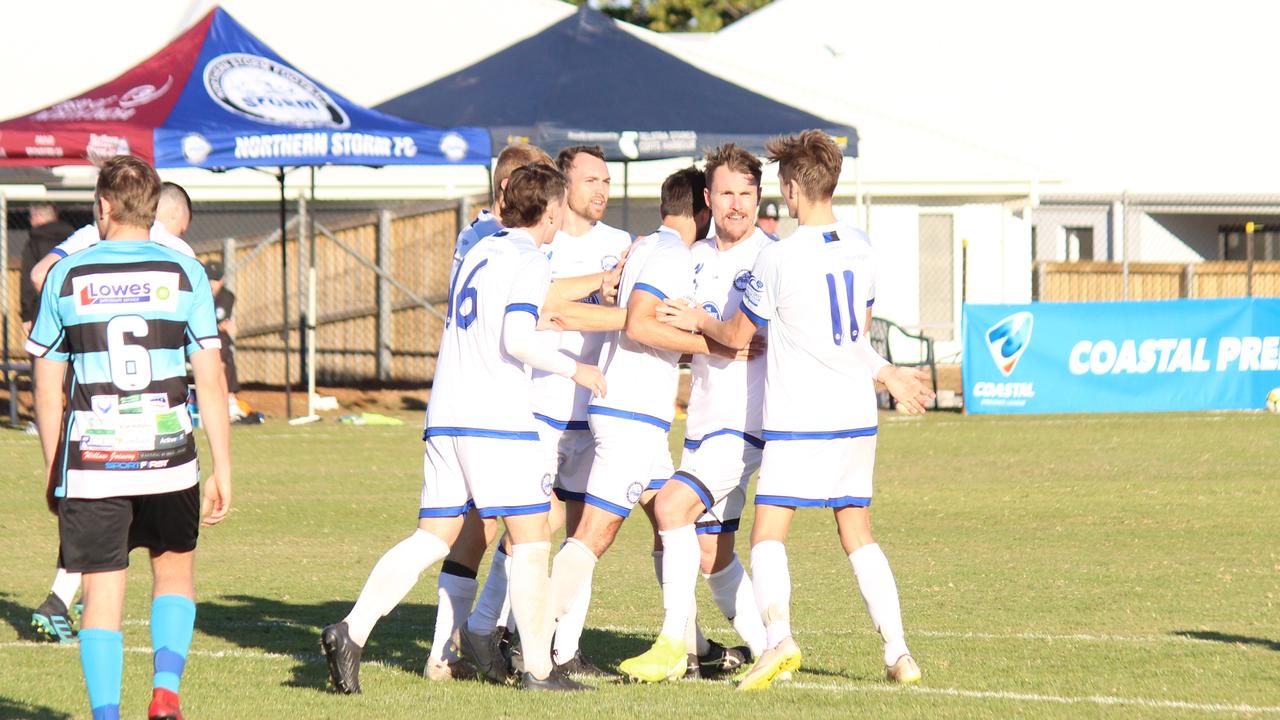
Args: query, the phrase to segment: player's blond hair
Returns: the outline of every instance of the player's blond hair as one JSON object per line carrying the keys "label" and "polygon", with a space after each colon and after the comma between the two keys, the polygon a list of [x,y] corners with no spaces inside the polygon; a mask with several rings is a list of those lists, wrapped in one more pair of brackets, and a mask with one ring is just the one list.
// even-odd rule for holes
{"label": "player's blond hair", "polygon": [[148,228],[154,223],[161,190],[161,182],[157,173],[147,162],[130,155],[117,155],[107,160],[100,170],[94,194],[111,202],[111,220],[120,224]]}
{"label": "player's blond hair", "polygon": [[843,160],[841,150],[830,136],[819,130],[807,130],[799,134],[772,138],[765,143],[768,159],[779,164],[779,174],[784,182],[796,181],[805,198],[811,201],[829,200],[833,196],[838,183]]}
{"label": "player's blond hair", "polygon": [[493,169],[493,178],[492,197],[495,204],[502,195],[503,182],[509,179],[514,169],[531,164],[541,164],[554,167],[553,161],[547,153],[538,146],[525,143],[507,145],[499,154]]}

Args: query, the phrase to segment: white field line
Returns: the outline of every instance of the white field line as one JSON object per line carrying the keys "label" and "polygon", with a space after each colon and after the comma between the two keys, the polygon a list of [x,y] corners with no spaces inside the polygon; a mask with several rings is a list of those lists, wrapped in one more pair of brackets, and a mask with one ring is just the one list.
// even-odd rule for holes
{"label": "white field line", "polygon": [[[1280,706],[1260,706],[1224,703],[1198,703],[1178,700],[1098,695],[1080,696],[1067,696],[992,690],[969,690],[956,688],[904,687],[881,684],[833,684],[802,682],[790,682],[778,686],[783,691],[789,689],[844,693],[894,693],[949,697],[964,699],[1067,705],[1088,705],[1195,711],[1210,713],[1251,714],[1280,714]],[[197,649],[189,650],[188,656],[214,658],[225,658],[322,663],[319,650],[313,655],[282,654],[240,649],[213,651]],[[18,648],[44,650],[73,650],[75,645],[23,642],[0,643],[0,649]],[[125,651],[132,654],[152,654],[151,647],[126,647]],[[362,667],[372,666],[382,668],[392,667],[377,661],[364,661]]]}

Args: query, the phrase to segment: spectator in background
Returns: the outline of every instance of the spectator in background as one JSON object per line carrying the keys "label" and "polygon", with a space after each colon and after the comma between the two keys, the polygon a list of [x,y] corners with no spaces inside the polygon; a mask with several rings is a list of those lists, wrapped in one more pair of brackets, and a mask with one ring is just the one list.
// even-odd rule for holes
{"label": "spectator in background", "polygon": [[761,204],[759,208],[757,226],[774,239],[778,239],[779,210],[776,202],[772,201],[768,201]]}
{"label": "spectator in background", "polygon": [[222,344],[221,355],[225,370],[228,395],[228,409],[230,418],[233,422],[245,416],[236,398],[239,388],[233,346],[236,328],[232,315],[235,298],[234,292],[224,286],[224,268],[222,262],[211,260],[204,263],[214,297],[215,312],[220,340]]}
{"label": "spectator in background", "polygon": [[24,335],[29,333],[36,314],[39,296],[38,290],[31,281],[31,271],[38,261],[71,235],[75,231],[70,225],[59,219],[55,206],[49,203],[37,203],[30,206],[30,235],[21,255],[20,300],[21,321]]}

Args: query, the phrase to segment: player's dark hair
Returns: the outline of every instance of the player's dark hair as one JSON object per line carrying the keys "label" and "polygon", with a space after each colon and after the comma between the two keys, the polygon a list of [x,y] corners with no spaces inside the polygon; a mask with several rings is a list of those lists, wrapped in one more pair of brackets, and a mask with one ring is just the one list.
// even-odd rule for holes
{"label": "player's dark hair", "polygon": [[510,175],[507,186],[503,194],[503,205],[501,213],[502,224],[509,228],[523,228],[535,226],[551,204],[561,202],[565,197],[567,185],[564,175],[554,168],[539,164],[530,164],[515,169]]}
{"label": "player's dark hair", "polygon": [[577,155],[584,153],[597,158],[603,161],[606,159],[603,149],[598,145],[574,145],[562,149],[558,154],[556,160],[556,165],[560,172],[567,175]]}
{"label": "player's dark hair", "polygon": [[159,199],[161,182],[152,166],[139,158],[129,155],[117,155],[107,160],[100,170],[94,194],[111,202],[111,219],[118,224],[150,228],[154,222]]}
{"label": "player's dark hair", "polygon": [[772,138],[765,144],[769,160],[779,162],[779,174],[784,182],[796,181],[805,198],[811,201],[828,200],[834,195],[842,165],[842,152],[833,139],[821,130],[807,130],[799,134]]}
{"label": "player's dark hair", "polygon": [[693,217],[703,210],[707,208],[704,190],[706,186],[704,173],[694,166],[690,166],[672,173],[664,181],[661,188],[661,197],[660,212],[663,217]]}
{"label": "player's dark hair", "polygon": [[762,177],[762,163],[757,157],[747,150],[733,143],[726,143],[718,147],[705,152],[705,179],[706,187],[711,188],[715,170],[721,167],[725,167],[731,171],[751,175],[756,186],[760,188]]}

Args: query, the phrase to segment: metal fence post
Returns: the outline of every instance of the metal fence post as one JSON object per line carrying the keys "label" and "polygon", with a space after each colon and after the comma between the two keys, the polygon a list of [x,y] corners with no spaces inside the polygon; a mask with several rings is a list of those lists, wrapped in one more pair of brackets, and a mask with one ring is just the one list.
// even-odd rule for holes
{"label": "metal fence post", "polygon": [[376,368],[376,376],[379,382],[387,382],[391,378],[391,352],[392,316],[390,287],[387,278],[390,274],[392,217],[390,211],[384,209],[379,212],[377,234],[377,255],[376,260],[379,271],[377,275]]}
{"label": "metal fence post", "polygon": [[1184,270],[1184,277],[1183,281],[1185,287],[1183,297],[1191,299],[1196,297],[1195,278],[1196,276],[1194,263],[1187,263]]}
{"label": "metal fence post", "polygon": [[1253,297],[1253,286],[1254,264],[1255,257],[1254,248],[1254,243],[1255,223],[1250,221],[1245,224],[1246,236],[1247,279],[1246,288],[1246,297]]}
{"label": "metal fence post", "polygon": [[1127,191],[1122,196],[1121,204],[1124,221],[1124,231],[1121,239],[1122,267],[1122,299],[1126,301],[1129,299],[1129,282],[1130,238],[1132,234],[1129,227],[1131,212]]}
{"label": "metal fence post", "polygon": [[235,237],[228,237],[223,239],[223,250],[224,286],[233,292],[235,291],[236,265],[236,250],[237,242]]}

